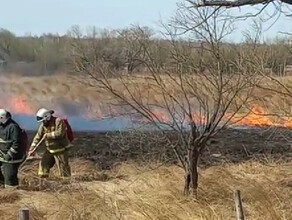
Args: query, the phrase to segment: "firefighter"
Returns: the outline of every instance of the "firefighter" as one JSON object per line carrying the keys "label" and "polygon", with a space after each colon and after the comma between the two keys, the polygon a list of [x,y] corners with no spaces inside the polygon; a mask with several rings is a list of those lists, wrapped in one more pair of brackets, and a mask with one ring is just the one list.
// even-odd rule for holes
{"label": "firefighter", "polygon": [[71,171],[69,163],[68,154],[68,147],[70,144],[67,135],[66,125],[62,119],[58,117],[53,116],[54,112],[55,111],[42,108],[37,111],[36,116],[37,123],[41,123],[37,132],[34,138],[30,147],[29,153],[30,157],[33,153],[34,149],[38,146],[41,141],[45,141],[46,149],[39,164],[39,169],[38,174],[41,178],[45,178],[49,176],[50,169],[56,164],[59,172],[60,177],[64,178],[71,176]]}
{"label": "firefighter", "polygon": [[22,146],[21,137],[21,129],[19,125],[12,119],[10,112],[4,109],[0,109],[0,164],[1,168],[0,173],[0,182],[3,184],[5,188],[17,188],[19,184],[18,176],[18,169],[21,163],[25,160],[26,156],[26,150],[25,146]]}

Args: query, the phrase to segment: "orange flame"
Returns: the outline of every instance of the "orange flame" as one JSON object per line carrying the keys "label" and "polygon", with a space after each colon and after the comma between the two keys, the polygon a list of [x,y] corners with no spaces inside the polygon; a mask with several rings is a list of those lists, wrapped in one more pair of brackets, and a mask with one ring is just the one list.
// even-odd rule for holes
{"label": "orange flame", "polygon": [[171,120],[169,116],[166,112],[158,110],[153,110],[152,113],[154,117],[152,118],[155,120],[157,119],[158,121],[165,122],[170,122]]}
{"label": "orange flame", "polygon": [[271,119],[267,114],[263,108],[259,106],[253,106],[251,112],[244,118],[237,123],[237,124],[242,125],[248,125],[263,126],[267,126],[274,125],[273,121]]}
{"label": "orange flame", "polygon": [[[273,116],[266,111],[260,106],[253,105],[251,112],[244,118],[236,123],[237,125],[254,126],[274,126],[281,127],[292,128],[292,123],[291,118],[287,117],[280,118],[275,116]],[[236,116],[233,120],[234,121],[236,120]]]}
{"label": "orange flame", "polygon": [[[236,124],[234,125],[253,126],[274,126],[279,127],[292,128],[292,118],[288,117],[277,117],[268,113],[263,107],[256,105],[255,104],[252,108],[250,113],[246,116],[239,120],[242,116],[239,115],[239,114],[235,116],[232,120]],[[169,115],[165,110],[157,110],[157,109],[152,111],[152,112],[155,116],[157,120],[164,122],[170,122],[172,121],[170,116]],[[203,124],[207,123],[207,119],[199,114],[193,111],[192,116],[194,121],[198,124]],[[225,116],[229,118],[230,115]]]}
{"label": "orange flame", "polygon": [[14,97],[5,99],[4,98],[3,103],[6,103],[0,108],[4,108],[10,111],[11,111],[12,114],[16,113],[17,114],[33,114],[35,113],[33,108],[32,108],[30,104],[24,96],[17,96],[19,97]]}
{"label": "orange flame", "polygon": [[207,123],[207,119],[203,116],[199,116],[201,115],[197,113],[192,113],[192,115],[194,123],[201,124],[206,124]]}
{"label": "orange flame", "polygon": [[34,114],[34,112],[30,105],[26,100],[24,97],[15,97],[11,99],[10,98],[8,105],[14,113],[23,114]]}

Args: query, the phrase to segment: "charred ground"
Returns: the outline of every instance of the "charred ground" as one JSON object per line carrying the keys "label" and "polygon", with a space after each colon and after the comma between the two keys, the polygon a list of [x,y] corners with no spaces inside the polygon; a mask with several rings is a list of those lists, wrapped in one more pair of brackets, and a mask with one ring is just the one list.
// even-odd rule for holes
{"label": "charred ground", "polygon": [[[116,163],[127,162],[145,163],[154,162],[162,163],[170,165],[177,163],[175,155],[172,149],[168,147],[166,139],[157,132],[75,132],[76,138],[70,152],[71,158],[82,158],[94,162],[98,168],[108,170]],[[246,127],[239,129],[225,129],[219,133],[209,141],[208,146],[201,159],[201,167],[206,167],[230,162],[233,163],[238,163],[255,158],[262,159],[269,157],[276,160],[281,159],[288,160],[292,155],[292,148],[291,143],[292,137],[292,133],[290,129],[273,127]],[[41,146],[37,152],[43,153],[44,147]],[[30,131],[29,134],[30,140],[35,132]],[[172,139],[176,139],[175,134],[169,133]]]}
{"label": "charred ground", "polygon": [[[246,216],[251,219],[290,219],[291,215],[290,209],[291,199],[291,167],[290,162],[292,150],[288,139],[292,137],[291,130],[276,128],[246,128],[244,129],[228,129],[223,131],[211,140],[207,149],[202,156],[200,166],[200,174],[199,197],[195,200],[185,198],[182,193],[184,172],[178,166],[174,165],[176,161],[172,150],[166,147],[164,140],[156,133],[107,132],[109,133],[77,132],[74,146],[71,151],[72,178],[68,180],[59,180],[55,167],[49,179],[41,183],[37,176],[38,160],[30,161],[24,166],[20,173],[22,188],[16,191],[0,190],[0,217],[5,220],[16,219],[19,207],[27,206],[31,211],[32,219],[115,219],[179,219],[235,219],[234,205],[232,199],[234,189],[241,189]],[[37,153],[41,154],[44,149],[42,145]],[[35,132],[29,132],[30,140]]]}

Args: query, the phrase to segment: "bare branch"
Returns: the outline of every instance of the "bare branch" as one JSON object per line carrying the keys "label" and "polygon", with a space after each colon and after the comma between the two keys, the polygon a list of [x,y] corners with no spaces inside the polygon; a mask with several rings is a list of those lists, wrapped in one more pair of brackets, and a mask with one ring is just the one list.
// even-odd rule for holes
{"label": "bare branch", "polygon": [[[224,11],[219,8],[213,10],[209,9],[187,7],[181,4],[180,12],[172,25],[168,26],[167,32],[171,38],[167,43],[167,49],[163,48],[160,43],[142,34],[139,27],[129,33],[121,32],[124,39],[128,58],[138,57],[139,62],[148,69],[140,75],[135,75],[128,73],[122,73],[113,68],[99,51],[94,49],[94,40],[86,46],[81,44],[75,48],[76,55],[72,58],[78,72],[88,75],[92,80],[96,82],[96,86],[108,92],[115,98],[117,103],[128,106],[131,114],[136,113],[142,124],[152,125],[164,135],[168,143],[167,145],[173,149],[179,163],[187,175],[186,182],[187,192],[190,186],[194,191],[197,187],[197,168],[199,157],[204,150],[209,139],[227,126],[233,124],[237,114],[250,99],[251,90],[255,85],[255,68],[245,60],[252,59],[240,49],[236,52],[235,48],[223,43],[224,38],[233,31],[233,20],[229,20]],[[161,54],[165,50],[168,63],[160,64]],[[188,41],[179,38],[183,32],[188,33],[192,40]],[[174,141],[170,137],[169,132],[173,132],[178,139]],[[229,59],[227,54],[232,51],[233,55]]]}
{"label": "bare branch", "polygon": [[[274,1],[275,0],[238,0],[234,1],[222,0],[210,0],[212,1],[207,0],[203,0],[202,3],[196,3],[196,1],[187,0],[187,2],[188,2],[196,6],[197,7],[204,7],[208,6],[223,7],[231,8],[232,7],[238,7],[250,5],[255,5],[262,4],[266,5]],[[290,0],[282,0],[280,1],[289,5],[292,5],[292,1]]]}

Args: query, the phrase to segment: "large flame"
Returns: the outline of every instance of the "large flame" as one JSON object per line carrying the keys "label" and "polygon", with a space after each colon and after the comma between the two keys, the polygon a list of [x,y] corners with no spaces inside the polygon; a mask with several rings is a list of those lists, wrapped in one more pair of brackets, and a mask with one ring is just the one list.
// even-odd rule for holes
{"label": "large flame", "polygon": [[2,103],[1,108],[7,109],[8,110],[13,114],[24,114],[31,115],[35,113],[34,109],[31,106],[31,105],[25,96],[19,95],[21,96],[9,97],[2,99]]}
{"label": "large flame", "polygon": [[[254,105],[251,110],[249,114],[244,117],[244,118],[239,121],[240,115],[236,115],[232,120],[236,125],[251,126],[276,126],[281,127],[292,128],[292,118],[287,117],[283,118],[276,117],[272,115],[266,110],[262,107],[258,105]],[[26,97],[22,96],[17,96],[9,99],[5,102],[6,106],[0,106],[10,110],[14,114],[26,114],[30,115],[35,114],[35,110],[31,105]],[[151,117],[156,121],[170,123],[173,119],[169,113],[164,109],[153,109],[151,112]],[[98,108],[92,115],[88,114],[87,117],[92,119],[94,114],[94,118],[102,118],[106,116],[109,110],[104,110],[106,109]],[[193,111],[192,116],[194,121],[199,124],[204,124],[207,120],[201,116],[202,115]],[[120,112],[118,109],[112,107],[110,111],[116,115]],[[60,110],[59,114],[62,115],[65,113]],[[145,122],[145,120],[140,120],[140,122]],[[56,106],[57,110],[59,108]]]}
{"label": "large flame", "polygon": [[33,114],[34,112],[34,110],[33,109],[25,98],[26,97],[19,96],[21,97],[14,97],[10,99],[8,103],[8,107],[10,108],[13,113],[20,114]]}
{"label": "large flame", "polygon": [[[251,111],[246,115],[237,114],[235,117],[233,117],[231,121],[236,125],[245,126],[274,126],[279,127],[292,128],[292,118],[288,117],[281,117],[271,114],[266,110],[262,107],[258,105],[254,105],[251,109]],[[154,115],[153,119],[156,121],[165,122],[172,122],[172,119],[166,110],[162,109],[160,110],[156,109],[150,112]],[[198,124],[205,124],[207,123],[207,119],[200,114],[196,112],[192,112],[192,119]],[[227,120],[230,115],[226,115],[225,119]],[[143,122],[143,120],[140,121]]]}
{"label": "large flame", "polygon": [[[237,124],[242,125],[247,125],[264,126],[270,126],[274,124],[274,123],[263,108],[259,106],[253,106],[249,114],[245,117],[239,121],[238,120]],[[235,119],[237,118],[236,116]]]}
{"label": "large flame", "polygon": [[[287,117],[281,117],[281,118],[275,115],[269,114],[269,112],[267,111],[262,107],[258,105],[254,105],[248,115],[239,121],[236,122],[237,125],[252,126],[272,126],[281,127],[292,128],[292,123],[291,118]],[[236,116],[233,120],[235,121],[237,117]]]}

